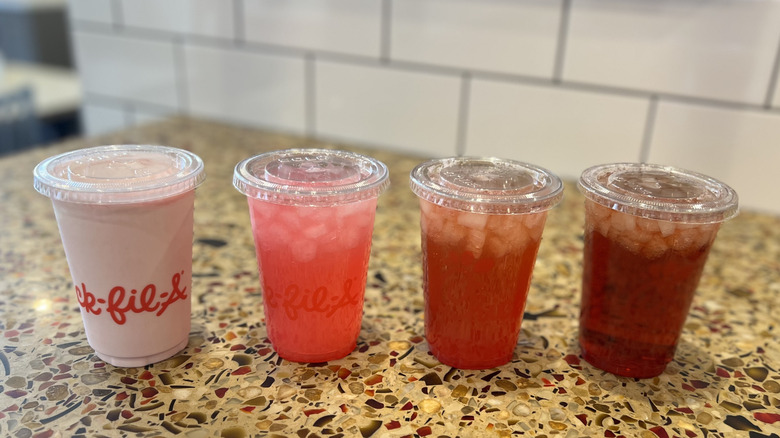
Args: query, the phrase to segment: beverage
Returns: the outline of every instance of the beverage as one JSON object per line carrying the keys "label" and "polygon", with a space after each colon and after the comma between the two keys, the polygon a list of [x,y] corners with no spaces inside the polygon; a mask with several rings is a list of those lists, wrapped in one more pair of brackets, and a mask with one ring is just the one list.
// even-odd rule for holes
{"label": "beverage", "polygon": [[362,310],[373,227],[378,195],[387,187],[387,169],[381,162],[360,155],[337,151],[306,149],[273,152],[248,159],[236,166],[235,186],[247,196],[264,300],[264,310],[268,335],[277,353],[285,359],[300,362],[322,362],[342,358],[354,350],[361,326]]}
{"label": "beverage", "polygon": [[166,359],[184,348],[188,341],[190,326],[194,189],[205,178],[202,161],[190,152],[159,146],[107,146],[80,150],[49,158],[35,168],[35,186],[38,191],[51,197],[89,343],[101,359],[115,366],[138,367]]}
{"label": "beverage", "polygon": [[510,160],[467,158],[452,158],[424,163],[412,171],[412,188],[420,198],[425,308],[425,332],[431,351],[442,363],[464,369],[483,369],[499,366],[511,360],[518,338],[532,273],[548,210],[560,200],[563,189],[559,179],[542,169]]}
{"label": "beverage", "polygon": [[264,295],[266,320],[268,335],[279,355],[290,360],[302,362],[319,362],[347,356],[355,347],[361,324],[363,297],[366,279],[376,204],[376,199],[361,201],[344,206],[326,207],[291,206],[270,204],[249,198],[252,227],[257,252],[258,264],[262,272],[261,283]]}
{"label": "beverage", "polygon": [[736,194],[727,186],[698,174],[660,166],[624,164],[599,166],[586,170],[579,183],[587,198],[583,270],[582,296],[579,339],[583,356],[590,364],[615,374],[638,378],[658,376],[673,358],[686,318],[710,250],[722,221],[736,214]]}

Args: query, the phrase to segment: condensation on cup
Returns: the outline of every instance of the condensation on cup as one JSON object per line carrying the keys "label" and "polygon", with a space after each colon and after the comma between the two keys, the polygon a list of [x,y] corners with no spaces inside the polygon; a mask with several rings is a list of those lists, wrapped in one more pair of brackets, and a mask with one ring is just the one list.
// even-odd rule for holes
{"label": "condensation on cup", "polygon": [[266,153],[241,161],[234,170],[234,186],[247,197],[262,289],[266,328],[274,349],[284,359],[300,362],[321,362],[343,358],[355,349],[361,326],[364,296],[374,221],[378,197],[389,185],[387,167],[378,160],[351,152],[319,149],[293,149]]}
{"label": "condensation on cup", "polygon": [[517,342],[532,274],[548,211],[561,200],[563,188],[560,179],[549,171],[526,163],[496,158],[457,157],[434,160],[420,164],[411,173],[411,189],[420,198],[425,314],[425,334],[432,353],[444,364],[463,369],[484,369],[503,365],[512,359]]}
{"label": "condensation on cup", "polygon": [[190,331],[194,189],[205,180],[203,161],[193,153],[172,147],[141,145],[111,145],[78,150],[45,159],[34,170],[34,186],[37,191],[51,198],[89,344],[100,358],[114,366],[137,367],[167,359],[183,349],[187,344]]}
{"label": "condensation on cup", "polygon": [[735,216],[738,211],[738,196],[734,190],[722,182],[701,174],[672,167],[651,164],[617,163],[592,167],[582,172],[578,187],[585,196],[585,230],[582,293],[579,339],[583,357],[594,366],[618,375],[639,378],[653,377],[661,374],[673,357],[710,249],[723,222]]}

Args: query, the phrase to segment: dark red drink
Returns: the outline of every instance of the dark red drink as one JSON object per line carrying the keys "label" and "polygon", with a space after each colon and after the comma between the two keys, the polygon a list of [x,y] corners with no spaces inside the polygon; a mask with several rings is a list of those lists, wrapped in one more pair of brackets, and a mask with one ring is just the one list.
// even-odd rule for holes
{"label": "dark red drink", "polygon": [[583,357],[593,365],[618,375],[641,378],[659,375],[672,359],[697,286],[711,246],[711,239],[691,243],[690,247],[680,250],[669,247],[662,251],[650,254],[643,246],[639,251],[633,251],[619,241],[612,240],[593,228],[589,228],[585,236],[582,304],[580,319],[580,341]]}
{"label": "dark red drink", "polygon": [[626,163],[597,166],[584,171],[580,179],[580,188],[586,197],[585,206],[586,214],[579,341],[584,359],[593,365],[614,374],[637,378],[647,378],[659,375],[673,358],[709,252],[721,223],[737,214],[737,197],[733,189],[706,176],[665,166]]}

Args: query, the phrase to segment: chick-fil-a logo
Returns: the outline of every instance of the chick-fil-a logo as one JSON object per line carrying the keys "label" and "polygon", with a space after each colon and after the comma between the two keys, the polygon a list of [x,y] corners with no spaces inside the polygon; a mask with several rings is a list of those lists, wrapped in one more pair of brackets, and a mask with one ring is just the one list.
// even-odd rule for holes
{"label": "chick-fil-a logo", "polygon": [[111,289],[106,299],[96,297],[93,293],[88,291],[85,283],[81,283],[81,287],[75,286],[78,303],[85,312],[96,315],[100,315],[104,309],[118,325],[126,324],[128,312],[137,313],[151,312],[159,316],[163,314],[169,306],[177,301],[188,298],[186,287],[180,287],[181,277],[185,272],[173,274],[171,281],[171,290],[158,294],[157,287],[153,284],[149,284],[140,290],[132,289],[128,292],[126,288],[121,286],[116,286]]}
{"label": "chick-fil-a logo", "polygon": [[313,290],[303,289],[294,284],[286,287],[283,294],[277,294],[272,287],[266,287],[265,292],[266,304],[271,307],[281,306],[290,320],[297,320],[300,312],[311,312],[324,313],[328,318],[341,308],[360,304],[362,291],[357,288],[353,289],[353,280],[347,279],[343,286],[343,294],[331,295],[326,287],[318,287]]}

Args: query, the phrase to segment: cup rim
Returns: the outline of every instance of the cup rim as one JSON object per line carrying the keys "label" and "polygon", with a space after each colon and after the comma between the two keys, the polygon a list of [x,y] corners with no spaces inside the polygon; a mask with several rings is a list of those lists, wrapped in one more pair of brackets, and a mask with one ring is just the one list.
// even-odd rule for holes
{"label": "cup rim", "polygon": [[[154,145],[105,145],[95,147],[79,149],[52,156],[40,162],[33,170],[35,190],[55,201],[89,204],[130,204],[154,201],[175,196],[194,189],[204,182],[205,178],[204,164],[200,157],[189,151],[168,146]],[[157,158],[160,165],[153,173],[138,172],[135,159],[150,159]],[[93,163],[108,163],[116,166],[115,170],[90,173],[89,168]],[[123,172],[129,176],[122,176]]]}
{"label": "cup rim", "polygon": [[[547,169],[521,161],[492,157],[461,156],[429,160],[418,165],[410,172],[410,183],[412,191],[420,198],[441,206],[474,213],[495,214],[526,214],[547,211],[559,203],[563,196],[563,184],[559,177]],[[519,182],[508,188],[479,186],[480,181],[467,179],[476,174],[478,166],[489,172],[494,170],[511,179],[516,177]],[[448,170],[456,169],[450,177],[445,174]],[[492,178],[481,178],[490,184]],[[499,183],[502,176],[497,176]]]}
{"label": "cup rim", "polygon": [[[250,198],[278,204],[300,206],[323,206],[344,204],[376,198],[390,185],[388,168],[385,164],[374,158],[354,152],[332,149],[310,148],[293,148],[267,152],[244,159],[235,166],[233,184],[238,191]],[[327,164],[336,160],[352,172],[353,179],[335,180],[321,184],[305,180],[276,178],[269,174],[269,168],[287,160],[302,160],[308,163]]]}
{"label": "cup rim", "polygon": [[[671,166],[649,163],[609,163],[593,166],[583,171],[578,182],[578,188],[585,198],[614,210],[645,218],[674,222],[707,224],[724,222],[736,216],[739,211],[738,193],[722,181],[697,172]],[[668,185],[669,191],[674,194],[662,196],[664,185]],[[631,179],[639,182],[631,183]],[[674,179],[674,184],[668,181]]]}

